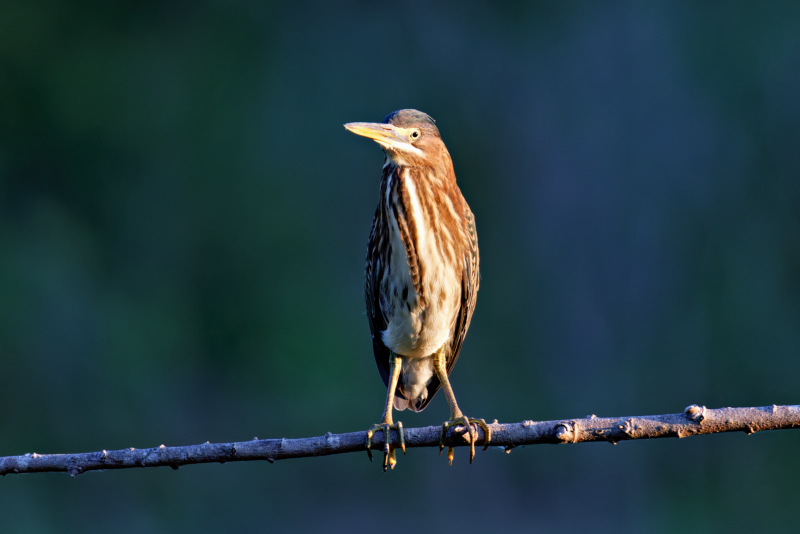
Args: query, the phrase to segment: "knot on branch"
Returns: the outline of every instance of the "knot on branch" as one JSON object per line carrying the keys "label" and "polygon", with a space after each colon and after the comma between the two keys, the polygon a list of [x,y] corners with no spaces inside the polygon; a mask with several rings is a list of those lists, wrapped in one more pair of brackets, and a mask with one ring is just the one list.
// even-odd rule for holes
{"label": "knot on branch", "polygon": [[577,434],[574,422],[562,422],[557,424],[554,430],[554,437],[557,442],[562,443],[576,443]]}
{"label": "knot on branch", "polygon": [[69,465],[66,470],[69,476],[73,478],[81,474],[84,470],[79,464],[79,458],[76,456],[71,456],[69,459]]}
{"label": "knot on branch", "polygon": [[706,411],[706,407],[694,404],[689,406],[685,409],[685,414],[688,419],[692,421],[697,423],[701,423],[705,418]]}

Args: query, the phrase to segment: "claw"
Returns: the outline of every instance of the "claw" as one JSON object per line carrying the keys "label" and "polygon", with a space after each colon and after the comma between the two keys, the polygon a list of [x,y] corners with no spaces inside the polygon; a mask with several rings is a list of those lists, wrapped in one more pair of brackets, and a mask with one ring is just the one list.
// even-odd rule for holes
{"label": "claw", "polygon": [[469,460],[470,466],[473,462],[473,461],[475,454],[475,439],[471,431],[470,434],[470,451]]}
{"label": "claw", "polygon": [[401,422],[396,423],[398,434],[400,447],[404,455],[406,454],[406,448],[404,434],[403,426]]}
{"label": "claw", "polygon": [[[439,448],[440,446],[439,454],[440,457],[445,445],[444,443],[447,432],[450,427],[461,426],[467,422],[467,418],[462,416],[453,420],[447,421],[442,425],[440,435]],[[451,466],[453,461],[454,451],[454,447],[449,445],[448,446],[448,459]],[[471,430],[467,423],[466,428]]]}
{"label": "claw", "polygon": [[[374,428],[371,428],[367,431],[366,448],[370,462],[374,461],[373,460],[373,456],[371,448],[372,443],[371,443],[373,435],[374,435]],[[373,427],[375,426],[374,424]]]}
{"label": "claw", "polygon": [[384,473],[390,467],[393,469],[397,462],[394,450],[391,445],[391,429],[397,429],[401,448],[405,454],[405,441],[402,423],[393,424],[384,422],[380,424],[375,424],[367,431],[366,444],[366,448],[369,459],[373,462],[372,445],[372,439],[376,431],[382,431],[384,435],[384,442],[383,451],[384,453],[383,468]]}
{"label": "claw", "polygon": [[383,472],[386,472],[388,466],[389,458],[390,453],[392,452],[390,444],[391,444],[391,428],[389,424],[383,424],[382,428],[384,435],[384,453]]}
{"label": "claw", "polygon": [[472,464],[475,453],[474,445],[476,440],[475,431],[470,423],[470,421],[465,415],[462,419],[463,419],[464,425],[468,431],[470,439],[470,464]]}
{"label": "claw", "polygon": [[483,451],[488,450],[489,444],[491,440],[491,436],[492,432],[488,425],[486,423],[484,419],[473,419],[472,421],[478,424],[484,431],[485,435],[484,446]]}
{"label": "claw", "polygon": [[[487,450],[491,439],[491,430],[486,423],[484,419],[469,418],[465,416],[461,416],[457,418],[446,422],[442,426],[440,434],[439,449],[440,456],[445,446],[444,443],[447,431],[450,427],[457,426],[464,426],[469,435],[470,447],[470,464],[472,464],[475,454],[475,445],[478,436],[477,429],[472,426],[475,425],[480,426],[483,430],[485,434],[484,446],[483,450]],[[448,458],[452,466],[453,452],[453,447],[448,445]]]}

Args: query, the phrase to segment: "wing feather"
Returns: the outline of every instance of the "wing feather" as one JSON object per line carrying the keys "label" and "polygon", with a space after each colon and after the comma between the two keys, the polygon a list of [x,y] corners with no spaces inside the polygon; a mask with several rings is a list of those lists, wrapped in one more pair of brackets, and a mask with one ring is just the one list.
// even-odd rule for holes
{"label": "wing feather", "polygon": [[383,382],[387,387],[389,381],[390,351],[383,342],[381,334],[387,327],[387,319],[382,310],[380,302],[380,285],[383,278],[383,271],[386,267],[380,260],[381,256],[380,245],[389,245],[381,242],[381,233],[386,223],[384,210],[387,182],[387,178],[393,170],[386,168],[381,179],[380,200],[374,216],[368,244],[365,271],[365,300],[368,319],[376,363]]}

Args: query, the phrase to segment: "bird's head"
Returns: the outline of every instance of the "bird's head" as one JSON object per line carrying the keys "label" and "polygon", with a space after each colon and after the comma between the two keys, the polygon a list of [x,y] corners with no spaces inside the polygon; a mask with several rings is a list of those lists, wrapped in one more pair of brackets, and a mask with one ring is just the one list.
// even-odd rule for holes
{"label": "bird's head", "polygon": [[387,158],[391,160],[397,165],[414,167],[423,166],[436,167],[444,161],[450,162],[450,157],[433,119],[425,113],[411,109],[403,109],[391,113],[380,123],[371,123],[357,122],[345,124],[345,128],[354,133],[374,140],[383,148]]}

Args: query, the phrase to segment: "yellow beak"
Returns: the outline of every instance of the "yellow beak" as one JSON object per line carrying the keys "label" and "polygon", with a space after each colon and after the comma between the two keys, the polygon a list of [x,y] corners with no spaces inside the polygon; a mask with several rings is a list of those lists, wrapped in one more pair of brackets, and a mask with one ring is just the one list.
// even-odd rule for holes
{"label": "yellow beak", "polygon": [[399,145],[407,145],[406,130],[397,128],[389,124],[375,123],[354,122],[345,124],[344,127],[357,135],[369,138],[374,140],[385,148],[399,148]]}

